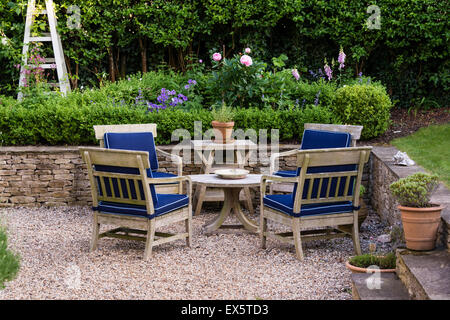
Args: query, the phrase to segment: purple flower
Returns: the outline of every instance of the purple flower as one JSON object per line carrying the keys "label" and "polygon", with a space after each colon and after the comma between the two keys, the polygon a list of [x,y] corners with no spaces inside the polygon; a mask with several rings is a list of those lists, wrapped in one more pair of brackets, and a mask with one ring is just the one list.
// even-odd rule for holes
{"label": "purple flower", "polygon": [[297,69],[292,69],[292,74],[297,81],[299,80],[300,76]]}
{"label": "purple flower", "polygon": [[328,78],[329,82],[332,78],[332,71],[330,67],[329,67],[327,63],[325,63],[324,69],[325,73]]}
{"label": "purple flower", "polygon": [[344,52],[343,53],[343,49],[341,46],[338,58],[339,65],[340,64],[338,68],[339,68],[339,70],[343,69],[345,66],[344,64],[346,56]]}
{"label": "purple flower", "polygon": [[203,63],[203,60],[201,59],[198,60],[199,63]]}
{"label": "purple flower", "polygon": [[189,85],[185,85],[184,87],[186,90],[190,88],[190,86]]}
{"label": "purple flower", "polygon": [[320,89],[316,95],[316,97],[314,101],[314,105],[317,106],[319,103],[319,97],[321,92]]}

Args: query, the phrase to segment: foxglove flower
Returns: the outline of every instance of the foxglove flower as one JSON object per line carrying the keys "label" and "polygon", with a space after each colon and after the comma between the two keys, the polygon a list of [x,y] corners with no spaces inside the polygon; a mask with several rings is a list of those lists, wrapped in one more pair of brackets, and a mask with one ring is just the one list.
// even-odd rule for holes
{"label": "foxglove flower", "polygon": [[341,46],[338,58],[339,66],[339,70],[343,69],[345,66],[344,64],[346,56],[344,52],[343,53],[343,49]]}
{"label": "foxglove flower", "polygon": [[297,69],[292,69],[292,74],[296,80],[299,80],[300,76]]}
{"label": "foxglove flower", "polygon": [[329,81],[332,79],[332,70],[328,65],[325,61],[325,64],[324,69],[326,76],[327,76]]}

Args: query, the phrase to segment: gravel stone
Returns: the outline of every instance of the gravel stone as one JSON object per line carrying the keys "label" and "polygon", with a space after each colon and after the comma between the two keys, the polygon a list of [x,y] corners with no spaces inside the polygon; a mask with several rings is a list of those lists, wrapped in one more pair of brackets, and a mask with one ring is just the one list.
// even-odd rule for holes
{"label": "gravel stone", "polygon": [[[16,279],[6,283],[6,288],[0,291],[0,299],[199,299],[203,300],[210,299],[351,299],[350,271],[346,269],[344,263],[354,253],[351,238],[313,241],[304,243],[305,260],[301,262],[295,259],[294,246],[267,239],[267,251],[260,248],[258,235],[243,232],[214,234],[207,236],[202,233],[202,226],[214,218],[219,208],[206,207],[202,214],[193,218],[193,245],[189,248],[185,246],[185,241],[180,240],[155,247],[151,261],[143,262],[144,243],[140,242],[106,238],[100,239],[98,249],[93,252],[89,252],[91,234],[92,212],[89,207],[47,207],[35,208],[15,207],[0,210],[0,221],[7,229],[11,249],[20,255],[21,267]],[[387,228],[372,211],[362,227],[360,240],[363,252],[368,252],[368,244]],[[181,223],[161,230],[168,231],[181,231],[185,226]],[[237,219],[231,217],[225,223],[238,223]],[[278,225],[269,223],[269,228],[283,229]]]}

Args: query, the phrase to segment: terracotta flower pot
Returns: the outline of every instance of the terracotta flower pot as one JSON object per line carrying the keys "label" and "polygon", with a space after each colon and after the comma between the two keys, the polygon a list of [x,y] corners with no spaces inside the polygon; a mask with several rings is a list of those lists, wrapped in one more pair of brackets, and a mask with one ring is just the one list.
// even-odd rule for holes
{"label": "terracotta flower pot", "polygon": [[211,122],[213,129],[215,137],[214,142],[219,143],[231,143],[235,140],[231,138],[233,130],[234,125],[234,121],[228,122],[219,122],[215,120]]}
{"label": "terracotta flower pot", "polygon": [[406,243],[407,249],[422,251],[434,249],[442,210],[445,207],[438,205],[432,207],[422,208],[407,207],[399,205],[398,207],[401,213],[401,215]]}
{"label": "terracotta flower pot", "polygon": [[346,261],[346,264],[345,264],[347,268],[348,269],[353,273],[373,273],[377,272],[386,273],[395,273],[396,271],[396,269],[376,269],[362,268],[354,266],[349,263],[349,261]]}

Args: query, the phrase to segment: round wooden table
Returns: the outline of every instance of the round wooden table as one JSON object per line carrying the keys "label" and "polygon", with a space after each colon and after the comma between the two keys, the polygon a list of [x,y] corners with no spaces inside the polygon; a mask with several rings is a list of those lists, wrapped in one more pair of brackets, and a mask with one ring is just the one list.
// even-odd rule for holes
{"label": "round wooden table", "polygon": [[[206,233],[210,233],[222,228],[234,229],[243,227],[248,231],[255,233],[258,232],[258,224],[245,216],[240,205],[239,196],[241,190],[245,187],[259,187],[262,174],[248,174],[244,179],[223,179],[214,174],[200,174],[198,175],[191,175],[189,176],[193,184],[203,185],[209,187],[222,188],[224,192],[224,205],[218,217],[213,221],[205,225],[204,228]],[[224,221],[232,211],[243,225],[223,225]]]}

